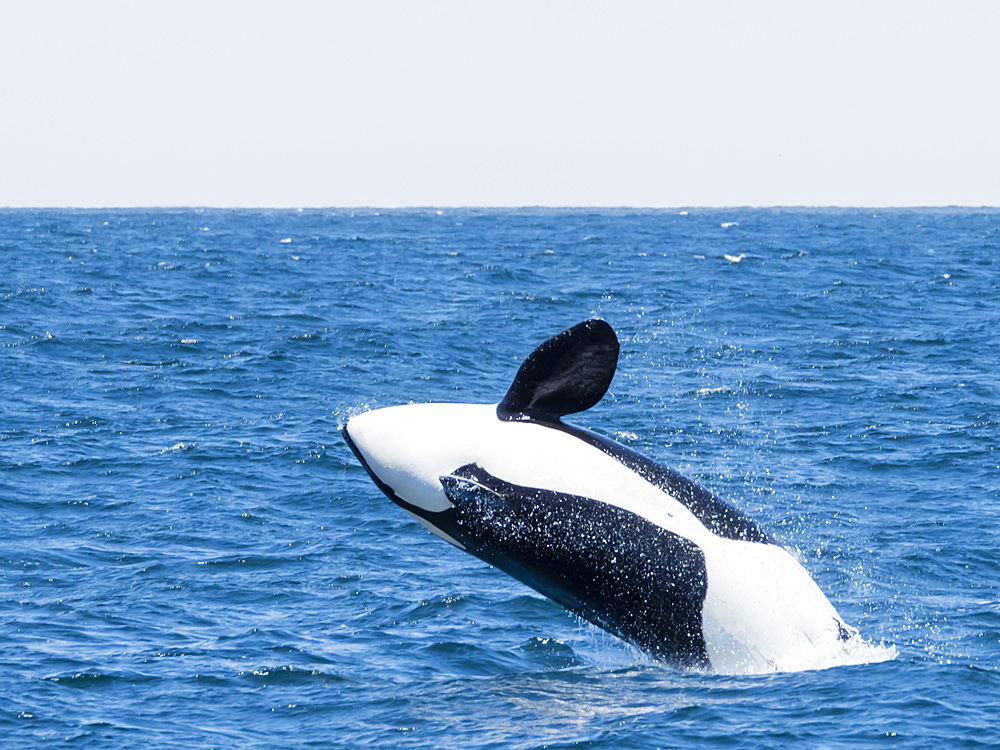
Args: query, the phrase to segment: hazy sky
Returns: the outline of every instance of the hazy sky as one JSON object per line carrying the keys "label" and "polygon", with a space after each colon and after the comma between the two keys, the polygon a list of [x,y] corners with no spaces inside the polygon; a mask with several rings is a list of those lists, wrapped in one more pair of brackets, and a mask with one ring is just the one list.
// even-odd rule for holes
{"label": "hazy sky", "polygon": [[211,2],[0,2],[0,206],[489,206],[1000,205],[1000,2],[985,0],[682,2],[415,2]]}

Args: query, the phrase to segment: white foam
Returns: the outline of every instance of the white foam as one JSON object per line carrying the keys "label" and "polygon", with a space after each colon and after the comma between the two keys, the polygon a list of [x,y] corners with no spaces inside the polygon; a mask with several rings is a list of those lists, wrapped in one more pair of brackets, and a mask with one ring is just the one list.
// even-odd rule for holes
{"label": "white foam", "polygon": [[165,448],[160,451],[160,454],[167,454],[165,453],[184,451],[194,448],[194,443],[189,443],[179,442],[168,448]]}
{"label": "white foam", "polygon": [[709,387],[698,389],[694,394],[699,397],[703,397],[711,395],[722,394],[726,394],[731,392],[730,388],[726,386],[721,386],[717,387]]}

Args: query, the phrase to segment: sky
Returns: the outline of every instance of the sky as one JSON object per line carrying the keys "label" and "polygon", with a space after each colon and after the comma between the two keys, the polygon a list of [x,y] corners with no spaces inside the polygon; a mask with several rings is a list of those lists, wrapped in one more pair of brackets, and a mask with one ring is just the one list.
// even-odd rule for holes
{"label": "sky", "polygon": [[147,206],[289,207],[526,206],[1000,206],[1000,3],[993,0],[658,2],[528,1],[272,2],[0,0],[0,206],[126,207]]}

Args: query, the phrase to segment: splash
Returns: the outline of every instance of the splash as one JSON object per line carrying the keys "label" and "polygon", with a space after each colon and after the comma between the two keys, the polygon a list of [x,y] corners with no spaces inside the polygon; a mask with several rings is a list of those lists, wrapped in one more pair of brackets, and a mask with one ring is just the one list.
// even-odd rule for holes
{"label": "splash", "polygon": [[790,651],[782,655],[780,661],[747,659],[728,664],[726,668],[713,670],[718,674],[729,675],[752,675],[800,672],[828,669],[838,667],[881,663],[897,658],[899,652],[895,646],[882,643],[876,644],[854,633],[847,641],[838,643],[835,647],[826,649],[802,648]]}

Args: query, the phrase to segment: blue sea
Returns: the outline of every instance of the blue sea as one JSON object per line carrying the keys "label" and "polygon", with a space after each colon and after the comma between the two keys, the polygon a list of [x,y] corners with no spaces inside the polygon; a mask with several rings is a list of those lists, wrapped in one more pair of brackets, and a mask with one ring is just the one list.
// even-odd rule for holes
{"label": "blue sea", "polygon": [[[1000,210],[888,210],[191,210],[1,210],[0,229],[0,736],[4,747],[157,748],[425,748],[988,747],[1000,739]],[[820,670],[739,677],[679,671],[655,661],[431,534],[383,496],[345,445],[338,428],[364,409],[421,401],[497,402],[525,356],[547,337],[591,316],[609,321],[622,342],[619,370],[604,401],[569,421],[613,438],[702,483],[756,519],[799,558],[848,623],[890,658]]]}

